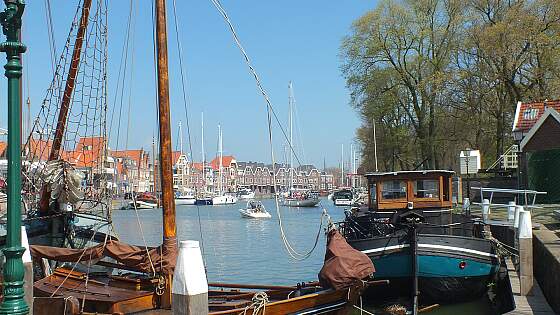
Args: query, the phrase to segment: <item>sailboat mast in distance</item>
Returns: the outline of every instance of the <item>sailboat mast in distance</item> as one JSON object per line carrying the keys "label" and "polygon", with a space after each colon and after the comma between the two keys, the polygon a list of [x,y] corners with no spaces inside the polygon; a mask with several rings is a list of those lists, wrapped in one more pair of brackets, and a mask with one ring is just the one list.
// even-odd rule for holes
{"label": "sailboat mast in distance", "polygon": [[222,188],[223,168],[223,155],[222,136],[221,126],[222,125],[218,124],[218,128],[219,146],[219,173],[218,186],[218,190],[220,197],[222,194]]}
{"label": "sailboat mast in distance", "polygon": [[289,143],[289,152],[290,174],[290,182],[289,189],[291,190],[293,187],[293,133],[293,114],[292,101],[293,103],[292,96],[292,83],[293,82],[289,81]]}
{"label": "sailboat mast in distance", "polygon": [[206,192],[207,187],[206,182],[205,163],[205,157],[204,138],[204,116],[202,111],[201,116],[201,145],[202,153],[201,151],[202,159],[201,157],[202,163],[202,175],[203,191]]}
{"label": "sailboat mast in distance", "polygon": [[175,206],[173,190],[172,155],[169,95],[167,38],[166,21],[166,13],[165,0],[156,0],[156,36],[157,58],[158,109],[159,113],[160,151],[161,182],[163,217],[163,239],[176,238]]}

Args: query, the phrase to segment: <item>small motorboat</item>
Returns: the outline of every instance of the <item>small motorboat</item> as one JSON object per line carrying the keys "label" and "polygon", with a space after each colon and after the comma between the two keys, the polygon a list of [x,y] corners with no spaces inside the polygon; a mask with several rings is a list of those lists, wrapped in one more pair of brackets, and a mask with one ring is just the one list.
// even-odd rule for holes
{"label": "small motorboat", "polygon": [[261,202],[253,201],[249,201],[248,200],[246,209],[239,209],[239,213],[240,212],[242,217],[253,218],[271,218],[271,214],[267,212],[265,208],[262,204]]}

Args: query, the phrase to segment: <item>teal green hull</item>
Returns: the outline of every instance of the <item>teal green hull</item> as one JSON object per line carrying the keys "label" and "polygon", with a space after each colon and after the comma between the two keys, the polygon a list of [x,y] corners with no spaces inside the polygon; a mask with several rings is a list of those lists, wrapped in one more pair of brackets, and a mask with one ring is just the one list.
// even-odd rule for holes
{"label": "teal green hull", "polygon": [[[418,264],[419,276],[428,278],[439,277],[474,277],[489,276],[493,274],[497,271],[499,266],[496,264],[484,263],[469,259],[464,259],[442,256],[418,255]],[[392,254],[377,258],[373,260],[376,270],[375,277],[380,279],[412,277],[411,269],[412,263],[410,254],[403,253],[401,254]]]}

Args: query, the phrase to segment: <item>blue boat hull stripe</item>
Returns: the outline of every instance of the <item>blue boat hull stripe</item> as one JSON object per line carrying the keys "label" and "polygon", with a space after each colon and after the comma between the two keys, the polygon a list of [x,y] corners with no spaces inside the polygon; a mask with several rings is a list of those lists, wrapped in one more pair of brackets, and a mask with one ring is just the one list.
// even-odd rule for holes
{"label": "blue boat hull stripe", "polygon": [[[475,250],[458,247],[441,245],[431,244],[418,244],[418,248],[435,249],[442,249],[467,253],[479,255],[489,257],[497,258],[498,256],[494,254]],[[367,254],[371,253],[388,251],[396,249],[401,249],[410,247],[410,244],[400,244],[398,245],[386,246],[386,247],[370,249],[361,251],[362,253]]]}

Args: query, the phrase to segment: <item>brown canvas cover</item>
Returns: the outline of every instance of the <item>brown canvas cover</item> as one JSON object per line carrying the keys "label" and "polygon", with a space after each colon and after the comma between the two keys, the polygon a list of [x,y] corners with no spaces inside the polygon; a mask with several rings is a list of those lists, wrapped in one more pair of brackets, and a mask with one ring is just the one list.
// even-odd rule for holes
{"label": "brown canvas cover", "polygon": [[318,276],[321,284],[324,288],[342,289],[352,286],[356,281],[360,281],[373,274],[375,270],[373,263],[369,257],[363,253],[351,247],[337,229],[332,229],[328,235],[328,240],[324,264]]}
{"label": "brown canvas cover", "polygon": [[149,273],[153,272],[152,267],[152,263],[156,272],[161,272],[165,274],[173,274],[177,256],[177,238],[168,238],[163,241],[163,244],[155,248],[148,248],[149,258],[145,247],[131,245],[115,240],[108,240],[106,243],[82,249],[74,249],[35,245],[30,246],[31,255],[35,258],[45,258],[62,262],[78,262],[97,261],[104,257],[110,257],[116,260],[123,265],[136,268],[139,271]]}

